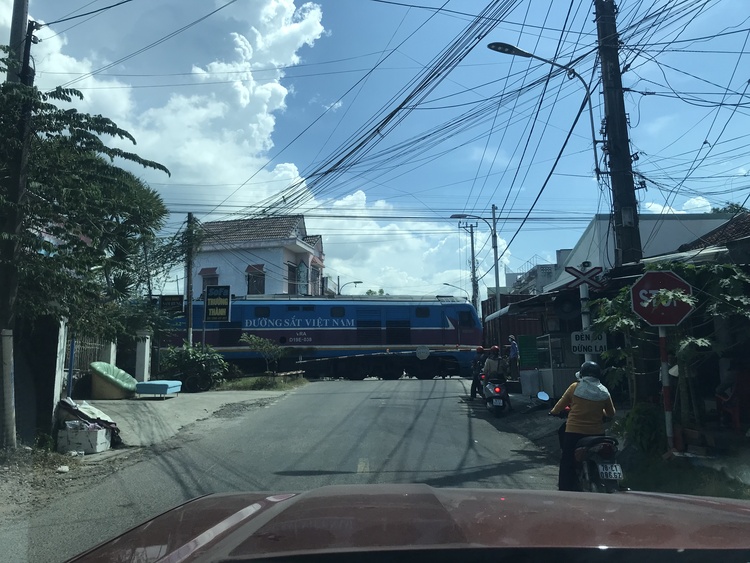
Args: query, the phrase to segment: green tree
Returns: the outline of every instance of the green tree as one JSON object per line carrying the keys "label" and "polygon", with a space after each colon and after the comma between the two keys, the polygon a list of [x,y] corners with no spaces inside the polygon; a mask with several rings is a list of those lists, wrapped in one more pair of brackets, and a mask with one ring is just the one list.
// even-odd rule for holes
{"label": "green tree", "polygon": [[591,307],[594,312],[594,321],[591,327],[596,333],[619,333],[622,337],[622,344],[603,353],[602,357],[611,365],[604,370],[605,382],[610,387],[616,386],[624,379],[627,383],[631,404],[634,404],[637,396],[637,382],[635,376],[635,361],[634,354],[637,350],[638,330],[640,322],[630,306],[630,286],[621,289],[617,295],[610,299],[600,299],[592,302]]}
{"label": "green tree", "polygon": [[746,213],[749,211],[746,207],[742,205],[737,203],[727,202],[724,206],[720,207],[712,207],[711,212],[714,213],[731,213],[733,214]]}
{"label": "green tree", "polygon": [[278,360],[282,358],[286,352],[285,349],[272,340],[263,338],[252,334],[243,334],[240,339],[240,342],[248,345],[252,351],[259,353],[264,359],[266,363],[266,371],[271,373],[271,365],[277,366]]}
{"label": "green tree", "polygon": [[[74,91],[59,89],[47,94],[16,85],[3,84],[0,88],[0,129],[3,135],[0,144],[0,166],[7,170],[16,142],[13,127],[20,102],[32,102],[32,131],[27,190],[21,202],[17,232],[12,235],[16,249],[0,253],[0,264],[13,270],[16,280],[7,280],[2,293],[12,293],[0,302],[0,326],[10,328],[17,313],[29,319],[44,315],[75,320],[94,313],[97,320],[87,319],[86,326],[90,329],[97,327],[103,316],[95,314],[102,297],[102,281],[110,298],[129,285],[127,281],[132,272],[127,259],[138,244],[153,237],[162,225],[167,213],[159,196],[131,173],[113,164],[116,159],[166,171],[163,166],[104,143],[104,136],[135,142],[132,136],[104,117],[85,114],[72,109],[62,109],[55,103],[70,102],[81,95]],[[6,220],[13,204],[4,197],[11,189],[4,184],[0,199],[0,215]]]}
{"label": "green tree", "polygon": [[[713,339],[695,336],[693,327],[697,324],[710,322],[713,317],[750,319],[750,277],[738,267],[732,264],[691,264],[672,262],[657,265],[649,269],[660,270],[671,270],[678,274],[694,288],[693,295],[686,295],[680,291],[661,290],[651,298],[654,303],[665,304],[675,300],[688,303],[694,307],[694,313],[678,327],[669,329],[669,347],[674,350],[679,367],[679,378],[678,389],[680,410],[678,414],[684,423],[691,419],[700,424],[702,409],[695,386],[695,375],[692,367],[697,359],[710,354],[721,356],[727,352],[721,343]],[[612,373],[619,371],[630,381],[631,401],[636,402],[634,371],[634,356],[640,353],[640,343],[646,338],[655,338],[655,334],[633,312],[630,306],[630,286],[626,286],[613,298],[597,300],[591,303],[594,314],[593,329],[600,332],[613,332],[622,334],[624,345],[620,348],[609,351],[603,356],[617,366]],[[745,342],[750,334],[737,335],[737,341]]]}
{"label": "green tree", "polygon": [[[111,310],[133,285],[128,281],[133,272],[128,257],[131,250],[154,236],[166,216],[166,210],[157,194],[115,163],[127,163],[169,172],[164,166],[117,147],[123,142],[136,143],[131,135],[103,116],[86,114],[69,107],[81,94],[74,90],[58,88],[47,94],[25,85],[4,83],[0,89],[0,330],[13,331],[18,316],[29,322],[42,316],[69,320],[74,328],[96,334],[116,333],[118,317]],[[8,416],[11,403],[7,392],[2,403],[3,438],[6,442],[16,433]],[[1,58],[0,72],[7,71],[7,59]],[[3,381],[9,381],[9,372],[3,372]]]}

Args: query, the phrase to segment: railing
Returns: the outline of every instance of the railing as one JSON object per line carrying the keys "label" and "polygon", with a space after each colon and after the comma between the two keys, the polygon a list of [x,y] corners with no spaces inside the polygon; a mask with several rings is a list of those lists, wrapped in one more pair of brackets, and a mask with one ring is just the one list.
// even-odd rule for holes
{"label": "railing", "polygon": [[[101,352],[109,343],[99,338],[81,336],[75,338],[73,365],[74,374],[80,373],[88,370],[89,364],[100,359]],[[71,339],[71,334],[68,334],[66,344],[64,369],[67,371],[70,365]]]}

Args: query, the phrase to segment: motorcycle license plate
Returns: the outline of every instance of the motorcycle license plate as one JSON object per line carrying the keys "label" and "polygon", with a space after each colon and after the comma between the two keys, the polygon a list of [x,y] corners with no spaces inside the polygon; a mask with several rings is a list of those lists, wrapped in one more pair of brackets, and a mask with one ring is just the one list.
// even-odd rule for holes
{"label": "motorcycle license plate", "polygon": [[598,467],[599,471],[599,475],[601,479],[612,480],[623,480],[623,473],[620,464],[616,463],[611,464],[599,464]]}
{"label": "motorcycle license plate", "polygon": [[501,399],[493,399],[493,406],[503,406],[503,400]]}

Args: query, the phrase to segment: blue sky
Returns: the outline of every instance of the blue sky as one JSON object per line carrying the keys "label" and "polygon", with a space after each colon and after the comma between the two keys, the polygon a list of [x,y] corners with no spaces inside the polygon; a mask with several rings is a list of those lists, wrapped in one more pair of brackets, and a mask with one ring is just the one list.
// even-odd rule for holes
{"label": "blue sky", "polygon": [[[470,290],[468,235],[449,215],[463,212],[489,218],[496,204],[503,267],[513,271],[554,258],[555,249],[573,246],[593,214],[610,210],[609,185],[596,182],[588,111],[581,115],[564,147],[585,93],[581,83],[538,61],[498,54],[485,48],[490,41],[504,41],[563,64],[571,63],[590,85],[597,139],[603,114],[593,1],[457,1],[386,2],[371,0],[327,0],[311,3],[281,0],[220,0],[135,0],[99,14],[50,25],[37,34],[44,40],[33,48],[39,87],[48,88],[67,83],[85,93],[83,109],[110,117],[135,135],[139,154],[171,168],[173,177],[138,171],[162,195],[173,214],[167,234],[179,228],[189,210],[201,220],[252,216],[265,211],[304,213],[309,233],[324,235],[327,273],[335,279],[365,281],[354,292],[382,288],[390,294],[451,293],[445,282]],[[618,19],[634,167],[645,187],[637,192],[641,213],[701,211],[748,197],[750,98],[747,94],[750,15],[745,0],[620,1]],[[116,3],[108,0],[31,0],[30,15],[39,21],[52,22]],[[475,233],[482,296],[493,278],[488,226],[480,219]],[[12,0],[0,0],[0,41],[7,42]],[[219,8],[214,14],[171,37],[167,36]],[[498,21],[474,19],[485,10]],[[538,197],[526,223],[520,224]]]}

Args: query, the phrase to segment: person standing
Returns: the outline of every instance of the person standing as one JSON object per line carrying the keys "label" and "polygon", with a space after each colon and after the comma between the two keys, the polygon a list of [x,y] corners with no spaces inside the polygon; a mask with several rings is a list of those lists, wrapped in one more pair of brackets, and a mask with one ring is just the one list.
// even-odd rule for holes
{"label": "person standing", "polygon": [[514,336],[510,334],[509,339],[510,346],[509,359],[509,376],[511,380],[519,380],[520,360],[519,349],[516,341]]}
{"label": "person standing", "polygon": [[550,411],[549,415],[559,415],[566,407],[570,406],[563,439],[559,470],[558,489],[562,491],[579,491],[574,458],[576,445],[581,438],[588,436],[604,436],[603,416],[614,417],[615,409],[608,389],[600,382],[601,368],[595,361],[585,361],[576,376],[580,380],[570,385],[558,402]]}

